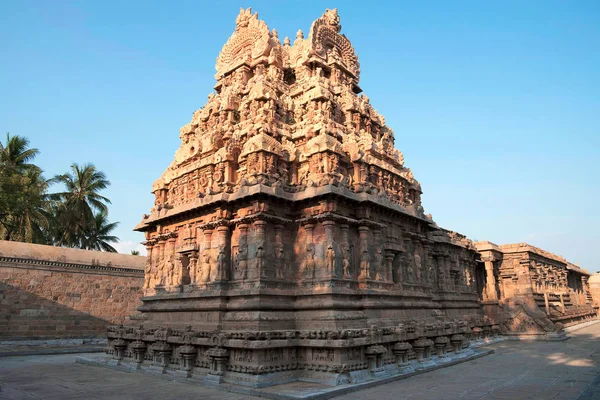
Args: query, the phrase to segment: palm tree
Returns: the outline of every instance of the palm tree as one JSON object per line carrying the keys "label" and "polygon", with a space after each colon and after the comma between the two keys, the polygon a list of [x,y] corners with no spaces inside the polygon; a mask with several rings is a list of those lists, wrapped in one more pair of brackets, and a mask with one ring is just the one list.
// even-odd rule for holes
{"label": "palm tree", "polygon": [[141,253],[137,250],[131,250],[131,255],[139,256],[140,254]]}
{"label": "palm tree", "polygon": [[57,244],[75,247],[80,247],[81,243],[75,238],[84,238],[87,230],[95,224],[95,212],[108,214],[107,204],[111,203],[108,198],[101,196],[98,192],[108,187],[110,183],[103,172],[97,170],[93,164],[86,164],[81,167],[75,163],[71,165],[71,173],[54,176],[52,183],[62,183],[67,191],[52,195],[53,199],[61,203],[58,210],[57,217],[63,227],[61,234],[57,239]]}
{"label": "palm tree", "polygon": [[21,194],[18,206],[14,209],[10,219],[12,223],[12,231],[7,236],[8,230],[5,233],[6,239],[31,243],[45,243],[44,233],[48,228],[48,216],[46,211],[49,203],[48,196],[46,193],[48,186],[48,181],[43,178],[41,169],[37,168],[27,168],[22,177]]}
{"label": "palm tree", "polygon": [[11,136],[7,132],[6,137],[6,143],[0,143],[0,239],[40,243],[44,243],[43,232],[48,228],[48,219],[44,211],[48,203],[48,197],[46,193],[49,183],[43,178],[41,169],[30,162],[39,154],[39,149],[29,148],[29,139],[19,136]]}
{"label": "palm tree", "polygon": [[8,168],[12,167],[21,170],[33,167],[38,168],[37,166],[27,163],[32,160],[39,154],[39,150],[35,148],[28,148],[29,144],[29,140],[27,138],[16,135],[11,137],[9,133],[6,133],[6,144],[0,143],[0,165],[4,168]]}
{"label": "palm tree", "polygon": [[114,243],[119,241],[119,238],[110,234],[114,229],[118,226],[119,222],[109,223],[107,214],[101,211],[94,214],[94,223],[89,225],[82,240],[82,244],[81,248],[91,250],[96,250],[110,252],[117,252],[117,250],[109,244],[109,242]]}

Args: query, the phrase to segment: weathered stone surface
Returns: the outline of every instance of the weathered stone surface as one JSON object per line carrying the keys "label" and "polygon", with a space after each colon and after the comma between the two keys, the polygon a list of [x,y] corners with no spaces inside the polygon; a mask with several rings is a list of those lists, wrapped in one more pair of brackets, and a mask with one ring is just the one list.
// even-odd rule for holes
{"label": "weathered stone surface", "polygon": [[[111,344],[107,350],[119,363],[134,360],[133,343],[148,344],[141,364],[163,371],[184,370],[186,376],[206,376],[206,383],[232,382],[257,387],[298,380],[338,384],[394,374],[400,368],[394,350],[397,343],[407,343],[405,361],[416,359],[413,342],[432,344],[421,350],[428,363],[437,339],[439,353],[464,351],[472,328],[490,329],[478,301],[475,273],[477,254],[471,242],[462,235],[439,228],[421,208],[421,187],[394,146],[394,134],[359,87],[359,62],[348,39],[340,33],[338,10],[328,10],[313,23],[307,38],[299,31],[294,41],[280,39],[250,10],[241,10],[233,33],[218,56],[215,91],[180,132],[182,142],[171,165],[154,184],[155,206],[135,229],[145,233],[148,253],[142,311],[149,318],[139,327],[112,327],[108,334]],[[188,354],[191,345],[197,353],[191,372],[181,352]],[[464,344],[452,346],[449,337],[464,339]]]}

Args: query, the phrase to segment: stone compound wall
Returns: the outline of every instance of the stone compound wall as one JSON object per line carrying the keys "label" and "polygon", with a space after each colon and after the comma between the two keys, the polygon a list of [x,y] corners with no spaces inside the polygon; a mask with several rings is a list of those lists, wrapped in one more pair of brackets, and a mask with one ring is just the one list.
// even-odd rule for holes
{"label": "stone compound wall", "polygon": [[146,257],[72,249],[13,242],[0,241],[0,339],[56,339],[104,336],[107,325],[123,323],[127,317],[136,312],[143,283],[143,269]]}

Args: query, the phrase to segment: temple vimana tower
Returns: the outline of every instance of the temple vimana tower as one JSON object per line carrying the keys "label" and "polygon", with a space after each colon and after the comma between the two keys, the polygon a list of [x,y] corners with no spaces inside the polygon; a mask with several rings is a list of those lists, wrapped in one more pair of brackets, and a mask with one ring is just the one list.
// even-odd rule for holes
{"label": "temple vimana tower", "polygon": [[328,10],[313,23],[307,35],[298,30],[295,39],[281,38],[250,10],[240,10],[233,33],[217,57],[214,89],[205,105],[193,113],[191,121],[180,129],[181,144],[170,166],[152,187],[156,204],[135,229],[145,233],[148,258],[141,319],[134,327],[114,327],[109,331],[110,351],[118,357],[220,382],[229,382],[258,387],[297,379],[337,384],[400,368],[409,360],[427,358],[431,353],[461,352],[473,335],[494,335],[500,328],[484,315],[478,292],[485,284],[484,268],[476,268],[479,256],[472,242],[461,235],[438,227],[421,207],[421,187],[394,144],[394,133],[359,86],[360,63],[348,38],[342,34],[338,10]]}

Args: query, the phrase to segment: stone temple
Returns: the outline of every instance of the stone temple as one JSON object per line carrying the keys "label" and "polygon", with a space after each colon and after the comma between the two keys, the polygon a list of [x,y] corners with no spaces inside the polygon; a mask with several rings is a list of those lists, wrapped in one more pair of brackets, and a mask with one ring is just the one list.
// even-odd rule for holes
{"label": "stone temple", "polygon": [[214,383],[223,382],[258,387],[296,380],[332,384],[358,382],[402,370],[411,359],[426,362],[433,353],[442,358],[469,351],[469,339],[494,336],[502,329],[485,314],[479,298],[483,290],[491,290],[474,244],[460,234],[438,227],[421,207],[421,187],[394,144],[394,133],[359,87],[360,64],[349,39],[343,35],[337,10],[328,10],[313,23],[307,36],[298,30],[295,40],[281,39],[250,9],[240,11],[233,33],[217,58],[214,91],[180,131],[181,144],[171,165],[154,184],[155,206],[135,229],[145,233],[147,254],[142,315],[135,325],[109,328],[109,352],[118,360],[174,372]]}

